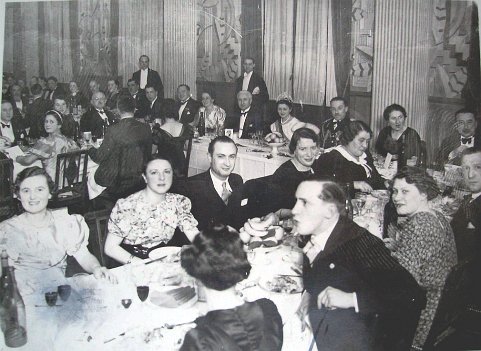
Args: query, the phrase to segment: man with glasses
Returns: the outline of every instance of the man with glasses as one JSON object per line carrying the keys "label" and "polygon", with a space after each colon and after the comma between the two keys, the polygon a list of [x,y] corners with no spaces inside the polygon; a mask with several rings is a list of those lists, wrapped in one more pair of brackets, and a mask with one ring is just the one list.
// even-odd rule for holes
{"label": "man with glasses", "polygon": [[106,129],[111,125],[115,123],[115,117],[113,113],[104,109],[106,102],[106,98],[104,92],[95,92],[92,96],[90,109],[81,117],[80,124],[80,130],[82,133],[91,131],[92,137],[99,138],[103,138]]}

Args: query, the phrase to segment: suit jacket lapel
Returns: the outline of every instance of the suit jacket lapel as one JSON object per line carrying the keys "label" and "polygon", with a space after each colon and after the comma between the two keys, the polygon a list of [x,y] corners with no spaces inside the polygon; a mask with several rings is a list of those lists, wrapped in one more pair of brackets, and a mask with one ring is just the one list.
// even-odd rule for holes
{"label": "suit jacket lapel", "polygon": [[210,173],[210,169],[206,172],[207,182],[208,192],[213,194],[213,195],[215,199],[220,205],[221,202],[223,206],[226,206],[222,199],[218,194],[214,186]]}

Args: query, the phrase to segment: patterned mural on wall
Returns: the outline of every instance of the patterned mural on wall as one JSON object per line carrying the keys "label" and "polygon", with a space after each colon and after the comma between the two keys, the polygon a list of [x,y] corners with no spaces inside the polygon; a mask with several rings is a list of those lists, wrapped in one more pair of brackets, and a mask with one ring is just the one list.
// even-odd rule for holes
{"label": "patterned mural on wall", "polygon": [[83,0],[79,2],[78,34],[80,39],[80,75],[109,76],[113,75],[113,67],[111,61],[111,53],[110,16],[110,0]]}
{"label": "patterned mural on wall", "polygon": [[240,23],[241,5],[241,0],[199,0],[197,5],[198,11],[197,36],[197,79],[206,81],[227,82],[233,81],[240,75],[241,71],[240,53],[241,49],[241,27]]}
{"label": "patterned mural on wall", "polygon": [[366,92],[371,92],[372,86],[373,56],[373,48],[374,12],[374,0],[353,0],[352,9],[352,37],[351,47],[353,48],[353,65],[351,71],[351,91]]}
{"label": "patterned mural on wall", "polygon": [[433,0],[433,6],[432,29],[432,49],[430,53],[429,90],[429,95],[434,97],[453,98],[461,98],[461,93],[467,81],[467,60],[469,56],[471,33],[471,19],[473,6],[471,1],[461,1]]}

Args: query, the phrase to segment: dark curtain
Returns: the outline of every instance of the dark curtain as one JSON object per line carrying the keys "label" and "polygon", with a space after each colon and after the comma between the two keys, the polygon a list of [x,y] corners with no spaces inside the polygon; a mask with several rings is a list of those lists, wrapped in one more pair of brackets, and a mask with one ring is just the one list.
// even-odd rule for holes
{"label": "dark curtain", "polygon": [[351,22],[352,0],[336,0],[331,2],[332,9],[333,41],[334,57],[336,58],[335,63],[335,68],[337,92],[339,96],[349,97],[349,84],[348,84],[351,67],[351,60],[350,56],[351,44]]}
{"label": "dark curtain", "polygon": [[262,41],[263,37],[262,20],[262,5],[261,0],[242,0],[241,9],[241,17],[240,19],[242,31],[241,52],[241,58],[242,60],[247,57],[253,57],[256,63],[255,72],[263,76],[263,58]]}
{"label": "dark curtain", "polygon": [[481,79],[480,64],[479,31],[479,22],[477,5],[473,2],[472,14],[470,48],[470,53],[467,64],[467,82],[464,87],[462,93],[463,98],[466,100],[466,106],[476,111],[480,110],[479,100],[481,96]]}

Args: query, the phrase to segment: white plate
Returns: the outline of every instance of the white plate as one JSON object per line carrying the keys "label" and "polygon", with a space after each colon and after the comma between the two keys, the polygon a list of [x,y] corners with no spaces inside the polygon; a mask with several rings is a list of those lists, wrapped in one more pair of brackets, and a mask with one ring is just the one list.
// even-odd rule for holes
{"label": "white plate", "polygon": [[165,262],[171,262],[175,259],[180,258],[180,254],[181,248],[179,247],[172,247],[166,246],[168,247],[161,247],[154,250],[149,253],[149,258],[153,260],[156,259],[160,258],[165,256],[166,258],[162,261]]}
{"label": "white plate", "polygon": [[[261,277],[259,281],[259,286],[266,291],[283,294],[290,294],[301,293],[303,290],[303,282],[301,277],[296,277],[274,276],[268,277]],[[276,281],[280,281],[280,282],[284,281],[292,283],[292,289],[288,288],[288,285],[281,284],[279,287],[275,285]]]}

